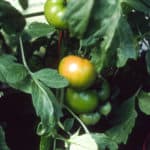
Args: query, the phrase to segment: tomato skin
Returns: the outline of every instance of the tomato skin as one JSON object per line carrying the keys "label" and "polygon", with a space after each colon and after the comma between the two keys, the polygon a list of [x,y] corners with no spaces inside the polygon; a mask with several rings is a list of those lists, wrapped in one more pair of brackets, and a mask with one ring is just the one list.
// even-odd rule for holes
{"label": "tomato skin", "polygon": [[84,121],[82,122],[86,125],[94,125],[98,123],[101,117],[99,113],[97,112],[94,113],[82,114],[79,115],[79,118],[82,120],[80,121]]}
{"label": "tomato skin", "polygon": [[97,107],[99,102],[98,99],[98,97],[95,91],[91,91],[87,90],[83,91],[78,91],[72,88],[67,88],[65,97],[66,103],[70,109],[74,112],[78,114],[87,113],[93,112]]}
{"label": "tomato skin", "polygon": [[105,116],[108,116],[112,109],[112,106],[110,102],[107,102],[107,103],[102,106],[101,105],[100,112],[101,114]]}
{"label": "tomato skin", "polygon": [[53,25],[57,28],[63,29],[67,28],[67,26],[66,22],[62,19],[66,9],[64,5],[64,0],[47,0],[44,6],[44,14],[49,24]]}
{"label": "tomato skin", "polygon": [[58,69],[59,73],[67,79],[68,79],[69,82],[71,87],[78,89],[82,89],[82,90],[87,88],[91,86],[95,80],[96,78],[96,71],[94,66],[88,59],[82,58],[78,56],[73,55],[69,55],[69,56],[64,57],[60,62]]}
{"label": "tomato skin", "polygon": [[99,90],[98,89],[98,94],[100,101],[105,101],[109,98],[110,94],[110,86],[107,80],[103,80],[101,84],[101,86]]}

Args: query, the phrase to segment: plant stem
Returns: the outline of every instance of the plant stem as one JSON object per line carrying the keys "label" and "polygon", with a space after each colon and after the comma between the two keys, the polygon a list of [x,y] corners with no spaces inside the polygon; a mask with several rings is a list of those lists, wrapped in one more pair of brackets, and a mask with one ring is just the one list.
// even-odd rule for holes
{"label": "plant stem", "polygon": [[77,52],[77,55],[81,56],[82,54],[82,48],[81,44],[82,46],[82,41],[80,39],[79,44],[79,48]]}
{"label": "plant stem", "polygon": [[21,36],[19,38],[20,47],[21,51],[21,55],[23,63],[23,64],[29,73],[31,73],[31,72],[27,64],[25,57],[24,51],[23,44]]}
{"label": "plant stem", "polygon": [[135,94],[134,93],[135,97],[137,97],[142,88],[142,84],[137,90]]}
{"label": "plant stem", "polygon": [[53,146],[53,150],[56,150],[56,139],[54,139]]}
{"label": "plant stem", "polygon": [[61,56],[61,46],[63,35],[63,31],[60,31],[59,33],[58,46],[58,53],[60,59]]}
{"label": "plant stem", "polygon": [[82,40],[78,41],[80,42],[80,46],[79,44],[80,47],[79,48],[80,52],[82,48]]}
{"label": "plant stem", "polygon": [[76,119],[79,123],[80,123],[83,128],[85,132],[86,133],[90,134],[89,130],[87,128],[84,124],[74,112],[72,112],[72,110],[65,105],[62,106]]}
{"label": "plant stem", "polygon": [[64,88],[61,88],[60,91],[60,105],[62,106],[64,102]]}

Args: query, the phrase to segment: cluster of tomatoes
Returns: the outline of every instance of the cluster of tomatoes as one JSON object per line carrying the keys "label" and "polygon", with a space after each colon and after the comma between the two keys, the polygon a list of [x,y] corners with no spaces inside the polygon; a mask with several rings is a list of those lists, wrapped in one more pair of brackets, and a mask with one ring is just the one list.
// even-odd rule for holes
{"label": "cluster of tomatoes", "polygon": [[[108,100],[110,96],[110,87],[108,83],[105,79],[101,79],[101,81],[99,87],[101,88],[91,88],[93,85],[97,80],[97,74],[94,65],[88,59],[73,55],[70,55],[65,57],[60,61],[58,69],[59,73],[66,78],[69,82],[69,87],[66,89],[65,94],[65,102],[68,107],[75,113],[76,113],[83,122],[87,125],[94,125],[99,122],[100,119],[102,115],[106,116],[110,113],[111,109],[111,104]],[[50,24],[60,29],[66,29],[67,27],[67,23],[63,20],[63,16],[66,10],[66,1],[64,0],[47,0],[45,4],[44,11],[45,16],[49,24]]]}
{"label": "cluster of tomatoes", "polygon": [[68,88],[66,89],[65,98],[65,102],[68,107],[75,113],[76,113],[83,122],[87,125],[94,125],[99,122],[100,119],[102,115],[106,116],[110,113],[111,109],[111,105],[109,101],[106,101],[109,99],[110,93],[110,87],[107,81],[103,79],[103,81],[101,78],[100,88],[91,88],[92,86],[96,81],[97,74],[94,65],[88,59],[73,55],[69,55],[65,57],[60,61],[60,62],[58,70],[60,74],[66,78],[69,82],[70,84]]}

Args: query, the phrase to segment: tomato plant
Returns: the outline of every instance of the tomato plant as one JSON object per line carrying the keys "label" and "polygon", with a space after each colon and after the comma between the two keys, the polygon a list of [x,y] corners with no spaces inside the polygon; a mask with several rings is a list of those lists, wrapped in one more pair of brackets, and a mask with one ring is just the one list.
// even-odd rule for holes
{"label": "tomato plant", "polygon": [[63,29],[67,27],[66,21],[63,19],[63,15],[64,15],[66,9],[64,3],[65,3],[64,0],[47,0],[44,7],[44,13],[46,18],[48,22],[49,23],[53,25],[58,28]]}
{"label": "tomato plant", "polygon": [[96,93],[94,92],[96,91],[87,91],[89,90],[83,91],[77,91],[71,88],[68,88],[66,92],[66,102],[67,104],[74,112],[78,114],[85,113],[89,113],[94,111],[98,105],[98,97]]}
{"label": "tomato plant", "polygon": [[79,56],[70,55],[65,57],[60,61],[59,67],[58,69],[60,74],[68,79],[71,87],[78,89],[85,89],[89,87],[95,81],[96,75],[96,71],[93,64],[87,59],[79,57]]}
{"label": "tomato plant", "polygon": [[88,148],[94,150],[115,150],[142,149],[143,141],[149,132],[150,98],[150,35],[149,31],[150,11],[150,4],[149,0],[94,0],[48,0],[44,1],[24,0],[12,1],[14,0],[1,0],[0,3],[0,150],[7,150],[11,149],[20,150],[33,149],[46,150],[54,150],[58,149],[63,150],[87,150]]}

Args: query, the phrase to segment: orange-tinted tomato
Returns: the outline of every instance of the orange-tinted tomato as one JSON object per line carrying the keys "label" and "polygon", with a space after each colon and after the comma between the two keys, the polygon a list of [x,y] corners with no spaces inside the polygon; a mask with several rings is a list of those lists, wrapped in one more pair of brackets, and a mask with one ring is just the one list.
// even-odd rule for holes
{"label": "orange-tinted tomato", "polygon": [[68,79],[69,82],[71,87],[78,89],[85,89],[91,86],[94,81],[95,81],[96,75],[96,71],[94,65],[87,59],[79,57],[79,56],[70,55],[65,57],[60,61],[60,62],[58,70],[61,75]]}

